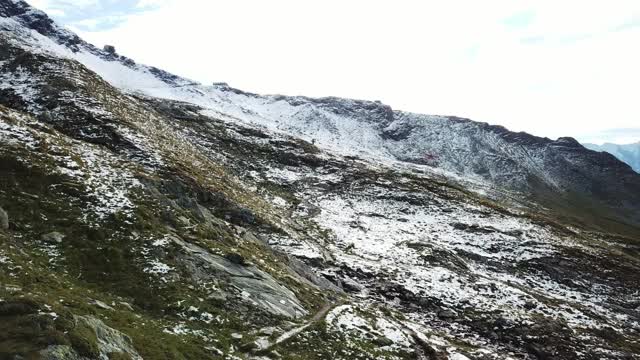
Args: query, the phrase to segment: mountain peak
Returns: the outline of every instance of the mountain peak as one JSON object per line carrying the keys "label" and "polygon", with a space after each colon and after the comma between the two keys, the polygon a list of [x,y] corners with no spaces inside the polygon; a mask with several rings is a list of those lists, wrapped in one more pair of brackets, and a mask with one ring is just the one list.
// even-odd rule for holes
{"label": "mountain peak", "polygon": [[569,147],[579,148],[583,148],[583,147],[575,138],[571,137],[560,137],[554,142],[557,144]]}
{"label": "mountain peak", "polygon": [[0,0],[0,16],[16,20],[24,26],[52,39],[59,43],[67,46],[72,49],[76,49],[77,45],[83,43],[83,40],[73,33],[56,24],[47,14],[33,7],[24,1],[20,0]]}

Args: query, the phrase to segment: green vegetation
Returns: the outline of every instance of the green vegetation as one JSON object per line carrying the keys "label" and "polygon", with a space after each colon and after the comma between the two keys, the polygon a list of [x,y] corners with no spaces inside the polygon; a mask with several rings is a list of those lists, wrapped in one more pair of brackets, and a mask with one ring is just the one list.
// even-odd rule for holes
{"label": "green vegetation", "polygon": [[[197,359],[216,358],[217,351],[206,350],[209,345],[226,352],[239,343],[230,334],[244,333],[261,326],[280,325],[285,319],[272,316],[259,309],[243,305],[244,311],[237,311],[237,298],[223,302],[208,298],[208,290],[193,283],[188,272],[177,260],[181,250],[174,246],[167,247],[162,253],[154,254],[174,268],[179,280],[165,282],[157,276],[144,271],[146,264],[145,249],[152,248],[151,243],[170,231],[214,253],[223,254],[237,254],[266,270],[293,290],[305,305],[312,311],[323,303],[323,295],[294,279],[282,258],[260,244],[240,240],[234,229],[221,220],[216,224],[195,215],[192,208],[179,207],[169,211],[158,209],[157,203],[180,200],[174,193],[153,194],[137,189],[129,195],[135,203],[133,218],[121,213],[116,213],[102,221],[99,227],[86,223],[87,205],[91,203],[84,184],[76,178],[56,174],[57,158],[67,155],[73,156],[69,142],[50,129],[51,136],[41,133],[39,151],[26,150],[19,147],[3,147],[0,151],[0,203],[9,214],[12,228],[7,234],[0,234],[0,254],[7,259],[0,267],[0,301],[0,354],[19,354],[31,356],[52,345],[68,346],[81,355],[94,358],[100,353],[95,330],[73,317],[88,315],[101,319],[105,324],[130,336],[138,353],[146,359]],[[40,240],[42,235],[54,231],[60,231],[65,237],[60,244],[49,244]],[[213,211],[214,215],[224,217],[238,207],[228,200],[224,200],[226,205]],[[207,312],[216,325],[186,319]],[[180,335],[171,334],[171,330],[183,323],[188,325]],[[107,355],[112,359],[127,359],[129,354],[116,352]],[[138,176],[146,181],[157,181],[155,177],[138,172]],[[91,304],[96,300],[109,305],[108,309]],[[183,183],[186,191],[193,191],[193,184]],[[189,225],[175,220],[179,217],[187,218]],[[259,201],[252,201],[253,206],[267,206]],[[28,298],[16,298],[16,294],[29,294]],[[199,313],[190,313],[191,306],[199,309]],[[225,290],[224,278],[217,286]]]}

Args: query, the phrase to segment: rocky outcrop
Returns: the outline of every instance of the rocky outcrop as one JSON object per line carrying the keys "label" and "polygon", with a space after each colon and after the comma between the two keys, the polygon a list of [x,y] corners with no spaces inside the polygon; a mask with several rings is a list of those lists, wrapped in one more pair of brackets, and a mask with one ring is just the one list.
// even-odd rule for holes
{"label": "rocky outcrop", "polygon": [[76,321],[84,323],[95,332],[99,351],[101,357],[111,359],[115,354],[126,355],[132,360],[141,360],[142,358],[138,353],[135,348],[130,337],[117,330],[105,325],[103,321],[91,316],[77,316]]}
{"label": "rocky outcrop", "polygon": [[75,316],[76,323],[81,324],[75,326],[86,326],[88,330],[94,333],[91,339],[84,339],[88,345],[95,347],[96,353],[91,356],[68,345],[53,345],[48,347],[40,352],[41,358],[47,360],[85,360],[94,357],[101,360],[121,359],[142,360],[142,358],[135,349],[129,337],[114,329],[107,326],[100,320],[91,316]]}

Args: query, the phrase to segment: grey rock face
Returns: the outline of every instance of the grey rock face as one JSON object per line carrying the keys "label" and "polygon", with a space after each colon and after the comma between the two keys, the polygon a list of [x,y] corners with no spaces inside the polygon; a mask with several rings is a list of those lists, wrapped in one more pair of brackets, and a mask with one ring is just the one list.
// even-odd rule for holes
{"label": "grey rock face", "polygon": [[[212,254],[205,249],[177,238],[173,236],[172,241],[183,249],[180,260],[187,268],[196,282],[204,282],[215,279],[224,278],[233,286],[241,291],[241,296],[248,301],[270,313],[291,318],[298,318],[308,314],[307,310],[303,307],[293,292],[280,284],[270,275],[254,266],[247,266],[247,264],[239,264],[222,256]],[[219,294],[215,294],[217,298],[225,299]]]}
{"label": "grey rock face", "polygon": [[9,227],[9,220],[8,215],[4,209],[0,208],[0,229],[5,230],[7,230]]}

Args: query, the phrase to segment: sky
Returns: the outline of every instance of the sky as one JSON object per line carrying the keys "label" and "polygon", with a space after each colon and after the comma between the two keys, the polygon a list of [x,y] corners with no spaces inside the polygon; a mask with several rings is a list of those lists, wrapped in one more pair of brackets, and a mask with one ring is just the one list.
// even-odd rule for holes
{"label": "sky", "polygon": [[335,0],[313,1],[285,0],[26,0],[100,48],[105,44],[114,45],[119,53],[140,62],[159,67],[202,83],[225,82],[236,88],[257,93],[316,96],[335,96],[382,101],[396,109],[421,113],[460,116],[552,138],[571,136],[585,142],[632,143],[640,139],[640,0],[530,0],[451,0],[445,1],[413,0]]}

